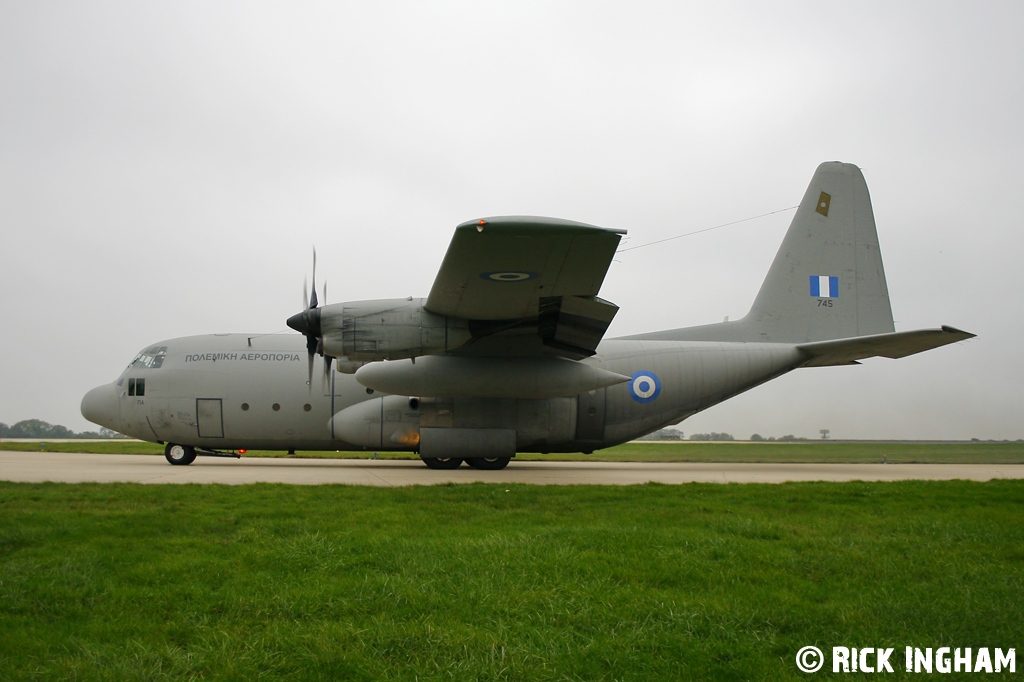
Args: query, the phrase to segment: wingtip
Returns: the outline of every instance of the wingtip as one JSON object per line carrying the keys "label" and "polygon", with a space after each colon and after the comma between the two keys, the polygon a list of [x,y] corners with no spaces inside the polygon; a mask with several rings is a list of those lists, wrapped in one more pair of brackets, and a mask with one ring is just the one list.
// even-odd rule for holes
{"label": "wingtip", "polygon": [[946,333],[955,334],[967,339],[976,337],[976,334],[971,333],[948,325],[942,325],[941,328],[942,332]]}

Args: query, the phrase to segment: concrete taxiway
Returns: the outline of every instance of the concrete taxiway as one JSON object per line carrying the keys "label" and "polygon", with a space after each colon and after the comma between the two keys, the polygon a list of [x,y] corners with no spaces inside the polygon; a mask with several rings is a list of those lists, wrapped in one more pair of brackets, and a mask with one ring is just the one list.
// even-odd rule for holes
{"label": "concrete taxiway", "polygon": [[152,484],[215,483],[236,485],[262,482],[297,484],[345,484],[379,486],[425,485],[456,482],[629,485],[650,482],[673,484],[692,482],[745,483],[780,483],[790,481],[846,481],[943,480],[960,479],[982,481],[999,478],[1024,479],[1024,464],[896,464],[704,463],[638,463],[514,461],[503,471],[481,471],[464,466],[452,471],[429,470],[419,460],[380,460],[273,458],[224,459],[199,457],[191,466],[172,466],[161,456],[1,451],[0,456],[0,480],[20,482],[130,482]]}

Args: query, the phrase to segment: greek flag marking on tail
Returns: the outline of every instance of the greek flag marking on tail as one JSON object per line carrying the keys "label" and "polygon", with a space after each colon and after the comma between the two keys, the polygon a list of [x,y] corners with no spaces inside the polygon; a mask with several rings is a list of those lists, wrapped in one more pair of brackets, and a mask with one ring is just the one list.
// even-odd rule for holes
{"label": "greek flag marking on tail", "polygon": [[810,278],[810,295],[813,297],[834,298],[839,296],[838,276],[824,276],[812,275]]}

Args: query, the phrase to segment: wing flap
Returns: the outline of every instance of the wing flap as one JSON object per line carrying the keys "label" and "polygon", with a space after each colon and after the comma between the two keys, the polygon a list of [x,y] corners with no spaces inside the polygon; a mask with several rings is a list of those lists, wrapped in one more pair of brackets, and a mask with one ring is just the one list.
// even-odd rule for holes
{"label": "wing flap", "polygon": [[575,296],[554,296],[541,299],[538,321],[538,333],[545,345],[558,351],[564,356],[579,359],[593,354],[618,310],[616,305],[598,298],[583,298]]}
{"label": "wing flap", "polygon": [[858,364],[859,360],[872,357],[884,357],[897,359],[942,346],[971,338],[976,335],[948,326],[944,326],[938,329],[929,329],[873,335],[801,344],[796,347],[809,357],[801,366],[808,367]]}

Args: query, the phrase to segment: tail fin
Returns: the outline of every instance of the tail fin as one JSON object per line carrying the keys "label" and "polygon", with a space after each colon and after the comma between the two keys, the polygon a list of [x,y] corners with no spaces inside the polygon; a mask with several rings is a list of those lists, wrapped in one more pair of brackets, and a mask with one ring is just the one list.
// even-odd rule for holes
{"label": "tail fin", "polygon": [[749,313],[741,320],[623,337],[633,339],[716,341],[752,341],[803,343],[894,332],[894,326],[869,193],[862,174],[856,165],[828,161],[818,167]]}
{"label": "tail fin", "polygon": [[742,321],[765,340],[775,342],[808,342],[894,332],[891,309],[869,193],[862,174],[856,165],[834,162],[820,164],[814,175],[774,261],[749,313]]}

